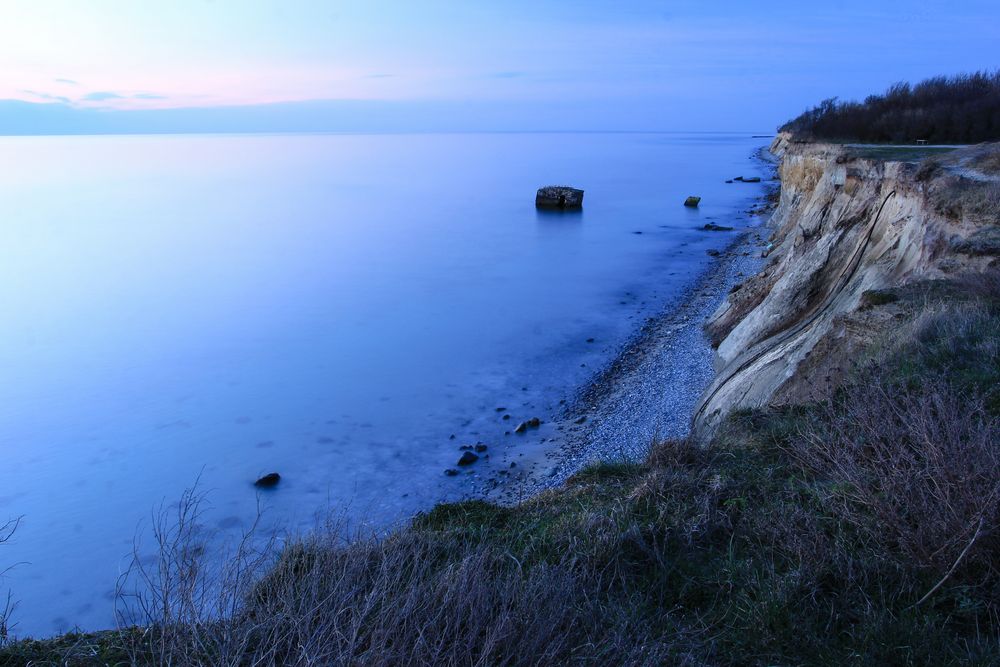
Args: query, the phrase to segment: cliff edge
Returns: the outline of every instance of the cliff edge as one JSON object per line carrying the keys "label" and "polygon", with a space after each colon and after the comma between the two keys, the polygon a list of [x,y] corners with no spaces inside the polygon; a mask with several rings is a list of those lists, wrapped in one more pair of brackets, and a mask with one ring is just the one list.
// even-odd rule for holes
{"label": "cliff edge", "polygon": [[843,380],[858,353],[902,316],[892,291],[963,272],[979,272],[997,264],[1000,253],[1000,144],[984,144],[925,156],[929,150],[806,143],[794,143],[786,133],[774,140],[770,150],[780,158],[781,201],[769,224],[772,230],[766,267],[732,293],[707,322],[706,329],[716,349],[716,378],[702,397],[694,415],[694,433],[703,439],[714,433],[724,416],[734,410],[803,402],[824,397]]}

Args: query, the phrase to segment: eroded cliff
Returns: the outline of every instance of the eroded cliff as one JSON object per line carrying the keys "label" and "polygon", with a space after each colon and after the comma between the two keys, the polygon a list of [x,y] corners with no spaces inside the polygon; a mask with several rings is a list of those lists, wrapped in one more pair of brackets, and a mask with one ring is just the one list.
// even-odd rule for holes
{"label": "eroded cliff", "polygon": [[905,314],[893,304],[893,290],[967,271],[981,271],[997,262],[1000,246],[997,213],[1000,209],[1000,144],[972,147],[921,160],[905,151],[818,144],[795,144],[782,134],[770,149],[780,157],[781,197],[770,224],[769,264],[732,294],[707,322],[706,329],[716,346],[716,379],[703,396],[693,418],[695,434],[710,435],[723,417],[733,410],[814,400],[825,395],[842,380],[861,351]]}

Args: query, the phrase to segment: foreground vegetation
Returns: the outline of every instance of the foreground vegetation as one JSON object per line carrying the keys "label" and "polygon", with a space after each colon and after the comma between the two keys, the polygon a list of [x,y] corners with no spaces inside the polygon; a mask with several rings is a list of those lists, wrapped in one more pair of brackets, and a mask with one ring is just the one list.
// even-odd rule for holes
{"label": "foreground vegetation", "polygon": [[834,98],[823,102],[781,127],[781,131],[790,132],[797,141],[840,141],[870,143],[912,143],[921,140],[942,144],[963,144],[1000,140],[1000,71],[948,77],[935,77],[912,86],[906,83],[894,84],[885,94],[868,96],[863,102],[839,102]]}

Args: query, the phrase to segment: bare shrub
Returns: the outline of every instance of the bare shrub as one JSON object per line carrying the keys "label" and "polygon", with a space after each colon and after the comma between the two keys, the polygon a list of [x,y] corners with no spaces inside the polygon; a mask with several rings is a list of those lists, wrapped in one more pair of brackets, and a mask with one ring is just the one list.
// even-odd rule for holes
{"label": "bare shrub", "polygon": [[[0,647],[6,644],[9,639],[10,622],[14,611],[16,607],[12,593],[8,591],[4,597],[2,604],[0,604]],[[19,526],[20,518],[9,519],[6,523],[0,525],[0,545],[9,541]],[[4,575],[9,569],[0,570],[0,576]]]}
{"label": "bare shrub", "polygon": [[566,653],[575,620],[575,611],[586,603],[568,568],[541,566],[522,574],[514,557],[494,550],[406,532],[388,541],[366,540],[338,549],[315,539],[287,551],[280,566],[262,582],[241,622],[266,622],[256,659],[278,664],[545,664]]}
{"label": "bare shrub", "polygon": [[597,662],[612,664],[660,664],[675,652],[672,645],[649,636],[625,606],[611,607],[601,600],[602,576],[582,574],[571,552],[553,563],[526,564],[514,555],[523,536],[516,532],[478,541],[447,531],[404,529],[383,538],[370,534],[346,535],[342,523],[335,521],[279,550],[271,539],[259,546],[250,531],[225,560],[205,549],[206,539],[199,527],[203,497],[189,490],[175,508],[155,512],[153,532],[157,553],[150,559],[137,546],[132,565],[119,584],[120,639],[133,663],[165,665],[537,665]]}
{"label": "bare shrub", "polygon": [[791,452],[805,467],[829,480],[837,512],[870,541],[881,546],[888,557],[939,577],[958,577],[974,571],[996,573],[1000,562],[1000,454],[1000,422],[985,411],[983,402],[975,396],[964,396],[942,381],[930,380],[922,387],[896,385],[877,378],[851,387],[843,396],[827,405],[825,417],[810,424],[791,445]]}
{"label": "bare shrub", "polygon": [[[237,613],[245,597],[260,576],[274,561],[274,539],[258,535],[259,511],[256,520],[233,548],[223,544],[218,550],[209,548],[213,536],[207,533],[201,523],[205,498],[196,486],[183,493],[180,501],[171,507],[160,506],[152,515],[152,534],[155,550],[151,555],[143,555],[141,540],[136,538],[131,563],[119,579],[116,594],[116,613],[127,649],[134,663],[153,661],[157,664],[198,664],[210,656],[212,664],[237,664],[246,649],[246,637],[232,632],[223,621]],[[128,630],[141,627],[139,634]]]}

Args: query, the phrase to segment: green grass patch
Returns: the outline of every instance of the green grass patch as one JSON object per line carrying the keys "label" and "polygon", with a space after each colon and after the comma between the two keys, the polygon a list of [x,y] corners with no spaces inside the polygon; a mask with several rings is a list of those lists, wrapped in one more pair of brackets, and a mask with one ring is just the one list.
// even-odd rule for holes
{"label": "green grass patch", "polygon": [[927,158],[945,155],[962,147],[960,146],[926,146],[879,144],[863,145],[851,145],[848,150],[851,157],[883,161],[918,163]]}

